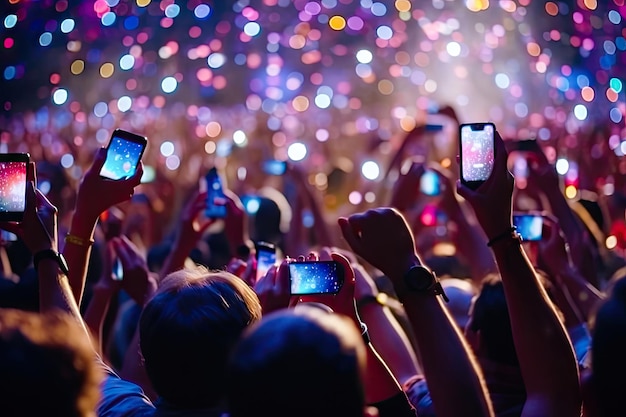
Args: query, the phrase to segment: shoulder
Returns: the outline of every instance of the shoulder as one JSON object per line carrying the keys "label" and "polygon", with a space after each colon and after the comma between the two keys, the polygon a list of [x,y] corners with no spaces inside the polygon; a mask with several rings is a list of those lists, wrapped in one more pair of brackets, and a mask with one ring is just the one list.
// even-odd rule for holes
{"label": "shoulder", "polygon": [[155,408],[150,400],[138,385],[122,379],[110,368],[106,365],[102,365],[106,375],[101,387],[101,398],[99,403],[97,412],[99,417],[148,417],[154,414]]}

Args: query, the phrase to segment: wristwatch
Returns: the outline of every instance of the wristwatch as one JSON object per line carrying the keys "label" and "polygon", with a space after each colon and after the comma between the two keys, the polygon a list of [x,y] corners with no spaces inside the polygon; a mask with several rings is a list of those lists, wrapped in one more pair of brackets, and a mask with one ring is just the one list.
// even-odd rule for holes
{"label": "wristwatch", "polygon": [[429,293],[435,295],[440,295],[447,303],[449,300],[434,272],[423,266],[419,265],[414,265],[404,274],[404,280],[405,284],[410,291],[413,292]]}
{"label": "wristwatch", "polygon": [[35,270],[38,270],[38,267],[41,260],[46,259],[51,259],[56,261],[60,270],[67,276],[69,273],[69,269],[66,261],[64,257],[61,253],[57,252],[52,249],[47,249],[37,252],[34,256],[33,261]]}

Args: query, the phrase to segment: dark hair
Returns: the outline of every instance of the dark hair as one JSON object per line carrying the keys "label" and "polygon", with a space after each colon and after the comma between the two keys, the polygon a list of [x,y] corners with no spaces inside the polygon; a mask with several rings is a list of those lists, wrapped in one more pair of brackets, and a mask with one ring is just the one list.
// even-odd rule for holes
{"label": "dark hair", "polygon": [[0,390],[0,409],[3,417],[46,416],[86,417],[93,414],[99,398],[99,385],[102,380],[102,374],[96,363],[96,358],[87,336],[74,319],[61,312],[49,312],[44,315],[9,309],[0,310]]}
{"label": "dark hair", "polygon": [[226,363],[232,347],[246,327],[260,319],[261,309],[257,296],[241,279],[227,272],[209,272],[202,267],[195,270],[186,269],[171,274],[163,280],[157,293],[146,306],[140,318],[140,345],[147,373],[157,394],[169,403],[181,408],[203,408],[216,406],[222,401],[225,389],[224,384]]}
{"label": "dark hair", "polygon": [[231,358],[228,376],[228,387],[229,413],[231,417],[247,417],[259,415],[270,415],[274,417],[290,417],[294,415],[301,417],[351,417],[362,416],[365,402],[361,371],[364,364],[365,349],[355,326],[347,318],[322,311],[313,312],[313,308],[308,306],[309,314],[287,310],[271,314],[262,320],[260,324],[247,331],[234,350]]}
{"label": "dark hair", "polygon": [[592,339],[592,382],[601,416],[614,416],[623,414],[623,400],[626,390],[622,384],[616,383],[626,372],[626,359],[624,355],[626,351],[626,277],[616,281],[609,296],[599,308],[595,317]]}
{"label": "dark hair", "polygon": [[489,274],[483,279],[479,294],[474,303],[470,323],[470,329],[475,332],[480,331],[481,343],[485,350],[485,354],[487,358],[496,362],[515,366],[519,365],[512,334],[511,324],[502,281],[498,274]]}

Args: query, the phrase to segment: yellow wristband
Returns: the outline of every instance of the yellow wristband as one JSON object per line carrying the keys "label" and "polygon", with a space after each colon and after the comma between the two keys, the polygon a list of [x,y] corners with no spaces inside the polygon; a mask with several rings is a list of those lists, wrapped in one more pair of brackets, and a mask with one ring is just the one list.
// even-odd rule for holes
{"label": "yellow wristband", "polygon": [[94,241],[95,240],[91,239],[87,240],[77,236],[71,234],[67,234],[65,237],[65,243],[68,243],[84,247],[89,247],[93,245]]}

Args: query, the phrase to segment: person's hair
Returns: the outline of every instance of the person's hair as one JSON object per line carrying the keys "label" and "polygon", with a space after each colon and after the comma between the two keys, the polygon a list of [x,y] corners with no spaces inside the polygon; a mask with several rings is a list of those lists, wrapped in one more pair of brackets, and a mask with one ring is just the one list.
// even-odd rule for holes
{"label": "person's hair", "polygon": [[452,316],[457,325],[463,330],[469,320],[469,314],[472,302],[478,291],[477,288],[471,280],[446,276],[440,278],[441,284],[450,301],[446,303],[446,307]]}
{"label": "person's hair", "polygon": [[592,379],[593,389],[597,399],[597,403],[601,416],[614,416],[623,414],[623,398],[626,391],[623,385],[615,382],[620,380],[626,373],[626,359],[624,355],[626,351],[626,276],[614,282],[610,295],[602,304],[597,311],[593,324],[591,353]]}
{"label": "person's hair", "polygon": [[[517,355],[515,348],[507,303],[501,276],[495,272],[485,276],[481,282],[480,291],[473,304],[470,316],[469,327],[474,332],[480,331],[481,341],[485,356],[492,361],[519,367]],[[544,271],[535,268],[536,275],[548,296],[549,302],[553,303],[553,307],[559,319],[563,322],[563,314],[554,301],[552,285]]]}
{"label": "person's hair", "polygon": [[23,416],[52,416],[83,417],[93,415],[99,398],[99,388],[103,375],[96,362],[96,356],[87,336],[74,319],[62,312],[49,312],[44,315],[36,313],[10,309],[0,309],[0,412],[4,417]]}
{"label": "person's hair", "polygon": [[486,276],[482,281],[479,293],[475,300],[473,305],[469,327],[474,332],[480,331],[481,345],[487,358],[495,362],[516,366],[519,364],[513,340],[511,325],[502,281],[499,274],[492,273]]}
{"label": "person's hair", "polygon": [[226,362],[232,348],[245,328],[261,318],[261,308],[258,298],[251,288],[236,276],[224,271],[209,272],[206,268],[199,267],[195,269],[185,269],[172,273],[163,280],[156,294],[145,307],[140,319],[140,345],[147,373],[157,394],[167,402],[183,409],[215,407],[224,399],[224,385]]}
{"label": "person's hair", "polygon": [[293,310],[284,310],[270,314],[246,332],[235,348],[231,357],[228,376],[228,410],[231,417],[246,417],[260,415],[283,417],[297,415],[301,417],[354,417],[363,415],[365,400],[362,379],[365,356],[365,347],[355,326],[348,318],[310,307]]}

